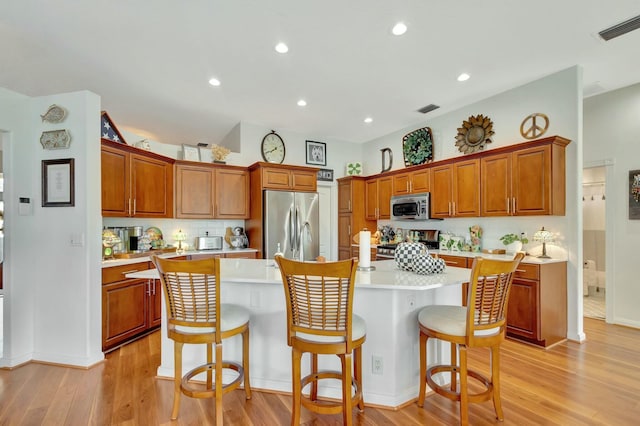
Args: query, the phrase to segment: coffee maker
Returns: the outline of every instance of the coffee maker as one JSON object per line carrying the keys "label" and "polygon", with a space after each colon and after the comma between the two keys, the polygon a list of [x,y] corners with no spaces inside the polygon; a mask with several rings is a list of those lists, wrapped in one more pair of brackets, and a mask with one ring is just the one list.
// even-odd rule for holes
{"label": "coffee maker", "polygon": [[139,240],[143,235],[143,226],[133,226],[127,228],[128,232],[129,251],[134,252],[139,251]]}

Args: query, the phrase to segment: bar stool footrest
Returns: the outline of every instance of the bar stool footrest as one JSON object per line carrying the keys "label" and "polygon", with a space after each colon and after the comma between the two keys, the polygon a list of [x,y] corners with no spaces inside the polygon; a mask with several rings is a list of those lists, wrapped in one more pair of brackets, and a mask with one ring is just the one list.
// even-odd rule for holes
{"label": "bar stool footrest", "polygon": [[[456,401],[460,401],[460,394],[459,390],[452,390],[450,383],[443,385],[438,384],[434,381],[433,376],[440,373],[450,373],[459,374],[460,370],[459,366],[447,365],[436,365],[427,369],[426,378],[428,386],[434,391],[439,394],[446,397],[451,400]],[[482,402],[490,400],[492,397],[493,385],[491,381],[481,374],[473,370],[468,369],[467,372],[468,378],[474,379],[484,386],[485,390],[482,392],[468,394],[468,402],[473,403]],[[459,380],[457,383],[459,389]]]}
{"label": "bar stool footrest", "polygon": [[[301,397],[301,403],[303,406],[311,411],[322,414],[340,414],[343,410],[343,402],[341,401],[336,402],[325,400],[313,400],[303,393]],[[342,374],[338,371],[329,371],[327,370],[309,374],[301,379],[301,388],[303,389],[309,384],[324,379],[333,379],[342,380]],[[362,392],[361,385],[352,377],[351,386],[355,391],[351,398],[352,398],[352,406],[356,406],[362,399]]]}
{"label": "bar stool footrest", "polygon": [[[215,382],[212,383],[212,388],[207,388],[206,384],[202,386],[195,387],[190,381],[192,378],[202,373],[210,372],[215,375],[215,363],[207,363],[194,368],[184,375],[181,382],[181,389],[182,393],[190,397],[197,398],[212,398],[216,396],[215,387]],[[222,385],[222,393],[225,394],[238,388],[242,381],[244,376],[244,367],[236,362],[222,361],[222,368],[236,371],[238,375],[232,382]]]}

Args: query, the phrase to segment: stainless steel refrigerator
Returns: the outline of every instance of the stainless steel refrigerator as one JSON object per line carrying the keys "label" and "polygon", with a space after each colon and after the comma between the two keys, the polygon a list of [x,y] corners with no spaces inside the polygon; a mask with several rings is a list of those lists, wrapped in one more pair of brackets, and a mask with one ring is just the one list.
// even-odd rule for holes
{"label": "stainless steel refrigerator", "polygon": [[265,258],[273,258],[280,245],[280,250],[286,258],[298,260],[315,260],[319,254],[319,197],[317,192],[294,192],[265,190],[263,194],[264,200],[263,222],[264,248]]}

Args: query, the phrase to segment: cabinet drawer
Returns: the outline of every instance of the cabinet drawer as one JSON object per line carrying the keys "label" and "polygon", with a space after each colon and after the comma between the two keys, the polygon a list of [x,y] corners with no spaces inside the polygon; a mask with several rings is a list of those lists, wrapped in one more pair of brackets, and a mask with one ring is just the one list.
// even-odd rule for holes
{"label": "cabinet drawer", "polygon": [[539,280],[539,276],[540,266],[535,264],[528,264],[520,263],[516,270],[515,275],[516,278],[524,278],[534,280]]}
{"label": "cabinet drawer", "polygon": [[445,261],[446,266],[456,267],[467,268],[467,259],[468,258],[459,256],[443,255],[439,255],[439,257]]}
{"label": "cabinet drawer", "polygon": [[120,281],[127,279],[125,275],[129,273],[151,269],[152,267],[151,262],[142,262],[138,263],[117,266],[102,268],[102,285]]}

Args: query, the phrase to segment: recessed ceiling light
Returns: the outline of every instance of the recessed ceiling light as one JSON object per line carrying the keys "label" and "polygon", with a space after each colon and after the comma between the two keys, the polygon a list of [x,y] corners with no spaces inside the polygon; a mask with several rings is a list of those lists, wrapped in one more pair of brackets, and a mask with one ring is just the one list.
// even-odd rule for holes
{"label": "recessed ceiling light", "polygon": [[209,84],[213,86],[220,86],[221,84],[221,83],[218,79],[214,78],[212,78],[209,80]]}
{"label": "recessed ceiling light", "polygon": [[275,46],[275,50],[279,53],[287,53],[289,49],[287,45],[284,43],[280,42]]}
{"label": "recessed ceiling light", "polygon": [[397,36],[402,35],[407,31],[407,26],[402,22],[398,22],[392,29],[392,33]]}
{"label": "recessed ceiling light", "polygon": [[297,105],[302,107],[307,105],[307,103],[304,99],[300,99],[297,103]]}
{"label": "recessed ceiling light", "polygon": [[372,123],[373,119],[370,117],[366,117],[364,120],[364,122],[368,124],[371,123]]}
{"label": "recessed ceiling light", "polygon": [[468,80],[470,77],[470,75],[466,73],[461,73],[457,78],[458,81],[461,82]]}

